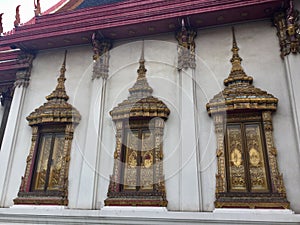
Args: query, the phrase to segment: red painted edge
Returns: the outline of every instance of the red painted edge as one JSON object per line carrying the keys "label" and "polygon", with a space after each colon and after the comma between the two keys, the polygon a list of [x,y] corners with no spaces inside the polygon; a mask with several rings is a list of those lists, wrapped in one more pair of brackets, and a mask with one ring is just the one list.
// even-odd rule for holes
{"label": "red painted edge", "polygon": [[[269,3],[280,3],[285,0],[217,0],[199,0],[179,1],[181,0],[164,1],[160,7],[150,11],[149,6],[156,2],[163,2],[161,1],[144,0],[150,3],[139,6],[132,1],[128,1],[128,5],[122,4],[123,9],[123,13],[113,14],[114,8],[114,4],[103,7],[99,7],[89,8],[89,10],[78,10],[57,14],[48,15],[48,21],[43,19],[35,24],[29,25],[23,27],[17,28],[14,34],[7,36],[0,37],[0,46],[11,45],[21,42],[27,41],[31,41],[44,38],[48,38],[61,35],[74,34],[84,32],[104,29],[114,27],[127,26],[147,22],[162,20],[176,17],[180,17],[217,11],[254,5]],[[107,11],[111,11],[112,13],[105,17],[99,16],[96,18],[86,17],[83,19],[79,19],[83,15],[93,15],[94,13],[99,14],[104,8]],[[67,18],[72,14],[73,21],[64,22],[63,17]],[[52,24],[54,20],[56,23]]]}

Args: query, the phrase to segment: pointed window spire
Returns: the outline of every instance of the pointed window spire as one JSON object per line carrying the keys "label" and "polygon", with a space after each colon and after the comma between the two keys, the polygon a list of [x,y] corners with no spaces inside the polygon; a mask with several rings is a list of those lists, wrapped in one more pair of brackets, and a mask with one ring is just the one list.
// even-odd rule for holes
{"label": "pointed window spire", "polygon": [[60,75],[57,80],[58,82],[58,83],[55,89],[51,94],[46,97],[47,100],[58,99],[62,99],[66,101],[69,99],[68,95],[66,94],[65,87],[64,82],[65,84],[66,77],[65,79],[66,66],[66,62],[67,50],[65,50],[65,53],[63,62],[62,66],[60,70]]}
{"label": "pointed window spire", "polygon": [[241,64],[242,60],[242,58],[240,57],[238,52],[239,50],[236,39],[234,27],[232,27],[232,35],[233,39],[232,48],[231,50],[233,54],[231,59],[230,61],[232,65],[232,68],[228,78],[224,80],[224,85],[227,86],[234,83],[239,82],[247,82],[250,84],[252,83],[253,79],[253,78],[247,75],[244,71]]}
{"label": "pointed window spire", "polygon": [[65,87],[65,83],[66,59],[67,51],[65,51],[63,63],[60,70],[60,75],[57,80],[57,85],[51,94],[46,97],[48,101],[33,112],[27,117],[30,125],[37,124],[41,124],[45,122],[61,122],[63,121],[68,122],[72,122],[78,124],[81,118],[79,112],[71,105],[67,102],[69,98],[66,92]]}
{"label": "pointed window spire", "polygon": [[144,40],[142,41],[142,45],[141,56],[139,62],[140,65],[137,71],[138,73],[138,77],[137,79],[145,78],[146,76],[147,69],[145,67],[144,51]]}
{"label": "pointed window spire", "polygon": [[151,95],[153,91],[153,90],[149,85],[146,76],[147,69],[145,68],[144,49],[144,42],[143,40],[142,45],[141,56],[139,62],[139,67],[137,71],[138,75],[136,82],[133,87],[129,89],[130,94],[133,95],[130,97],[134,97],[143,98]]}

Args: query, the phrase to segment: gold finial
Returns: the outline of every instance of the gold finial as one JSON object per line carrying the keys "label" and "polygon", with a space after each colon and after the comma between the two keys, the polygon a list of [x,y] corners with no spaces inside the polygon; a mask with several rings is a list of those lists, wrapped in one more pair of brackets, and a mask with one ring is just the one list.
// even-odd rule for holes
{"label": "gold finial", "polygon": [[227,86],[232,83],[241,82],[239,81],[247,82],[251,84],[253,80],[253,78],[249,76],[247,76],[243,69],[241,65],[242,58],[239,56],[238,52],[239,50],[236,39],[234,27],[232,27],[232,31],[233,41],[232,48],[231,50],[233,54],[231,59],[230,61],[232,64],[232,68],[228,78],[227,77],[224,81],[224,85]]}
{"label": "gold finial", "polygon": [[145,78],[147,70],[145,67],[144,51],[144,39],[142,42],[142,47],[141,56],[139,62],[140,65],[137,71],[138,73],[138,79]]}
{"label": "gold finial", "polygon": [[60,70],[60,77],[65,77],[66,66],[66,62],[67,50],[65,50],[64,59],[62,66]]}
{"label": "gold finial", "polygon": [[137,69],[138,76],[136,81],[132,88],[129,89],[130,94],[133,96],[140,96],[138,97],[145,96],[150,96],[153,91],[153,90],[149,85],[147,81],[146,75],[147,69],[145,68],[144,49],[144,41],[143,39],[142,45],[141,58],[140,56],[139,65],[140,63],[138,70]]}
{"label": "gold finial", "polygon": [[238,70],[242,70],[241,63],[242,59],[239,55],[238,53],[239,49],[237,45],[235,34],[234,26],[233,28],[232,26],[232,30],[233,42],[232,49],[233,55],[230,61],[231,61],[232,65],[233,65],[232,70],[233,71]]}
{"label": "gold finial", "polygon": [[46,97],[47,100],[56,99],[64,99],[66,102],[69,98],[66,93],[65,88],[65,83],[64,85],[66,78],[65,79],[66,65],[66,60],[67,50],[65,50],[64,59],[62,66],[60,70],[60,75],[57,80],[57,85],[55,89],[51,94]]}
{"label": "gold finial", "polygon": [[140,63],[143,62],[145,62],[144,57],[144,39],[142,42],[142,48],[141,52]]}

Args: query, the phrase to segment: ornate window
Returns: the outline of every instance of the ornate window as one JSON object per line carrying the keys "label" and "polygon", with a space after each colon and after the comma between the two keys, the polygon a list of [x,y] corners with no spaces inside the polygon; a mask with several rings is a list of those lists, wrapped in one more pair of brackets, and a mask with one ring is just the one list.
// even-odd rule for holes
{"label": "ornate window", "polygon": [[242,122],[237,120],[235,117],[227,117],[227,121],[225,139],[226,147],[225,145],[226,153],[226,165],[228,177],[230,178],[227,187],[230,192],[242,192],[246,193],[257,192],[270,192],[270,184],[268,170],[268,162],[266,161],[267,155],[262,133],[262,128],[261,117],[256,114],[252,115],[247,115],[241,118]]}
{"label": "ornate window", "polygon": [[238,53],[238,49],[233,30],[233,56],[231,60],[232,68],[229,77],[223,81],[226,88],[207,103],[207,110],[209,114],[214,120],[217,139],[217,153],[218,171],[216,177],[216,196],[215,207],[237,207],[260,208],[289,208],[289,203],[286,198],[286,194],[282,176],[279,172],[276,158],[277,154],[273,139],[272,112],[276,110],[278,99],[272,95],[253,86],[253,78],[246,75],[241,65],[241,59]]}
{"label": "ornate window", "polygon": [[162,143],[163,137],[164,124],[167,119],[170,112],[166,105],[161,101],[151,95],[153,91],[149,85],[146,78],[146,70],[144,64],[143,52],[142,54],[137,80],[133,87],[129,89],[130,94],[129,98],[118,105],[110,113],[116,125],[116,149],[114,155],[114,165],[113,174],[110,179],[110,183],[108,193],[108,197],[105,201],[105,205],[110,206],[166,206],[167,204],[164,182],[163,169],[162,161],[163,157]]}
{"label": "ornate window", "polygon": [[18,196],[14,201],[15,204],[36,204],[59,205],[68,205],[68,173],[71,147],[75,125],[79,123],[81,117],[78,111],[71,105],[67,101],[69,98],[66,93],[64,84],[65,80],[65,66],[66,54],[58,81],[57,87],[50,95],[46,97],[48,101],[33,112],[27,118],[32,129],[32,142],[30,151],[27,160],[26,170],[22,180]]}

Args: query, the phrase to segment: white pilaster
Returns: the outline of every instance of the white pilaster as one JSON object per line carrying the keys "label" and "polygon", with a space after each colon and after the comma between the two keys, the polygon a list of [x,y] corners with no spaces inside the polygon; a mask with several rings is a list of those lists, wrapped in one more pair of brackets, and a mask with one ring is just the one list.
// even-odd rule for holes
{"label": "white pilaster", "polygon": [[15,152],[15,148],[16,142],[18,135],[20,120],[22,113],[23,106],[24,100],[26,93],[27,87],[20,85],[15,88],[11,105],[10,113],[9,114],[5,132],[0,153],[0,169],[1,173],[0,180],[0,207],[5,207],[6,196],[7,190],[12,168],[12,163],[14,158]]}
{"label": "white pilaster", "polygon": [[99,78],[95,78],[92,82],[90,107],[88,121],[88,127],[86,135],[86,140],[84,150],[82,154],[81,173],[79,179],[80,180],[77,198],[76,208],[93,209],[100,208],[98,201],[97,191],[98,185],[99,175],[99,164],[101,151],[102,127],[104,102],[105,94],[106,80]]}
{"label": "white pilaster", "polygon": [[195,100],[193,72],[194,70],[189,68],[179,72],[180,77],[179,82],[180,93],[179,110],[181,117],[180,121],[181,139],[180,171],[180,210],[185,211],[189,210],[196,211],[201,210],[201,202],[200,193],[201,193],[199,180],[200,168],[198,168],[199,158],[198,145],[197,140],[197,136],[198,128],[196,128],[197,124],[197,118],[195,118],[195,105],[194,100]]}
{"label": "white pilaster", "polygon": [[294,126],[298,152],[300,158],[300,104],[300,88],[299,90],[300,82],[299,72],[300,70],[300,55],[288,55],[284,57],[284,61],[288,86],[288,90],[291,102],[291,109],[293,117]]}

